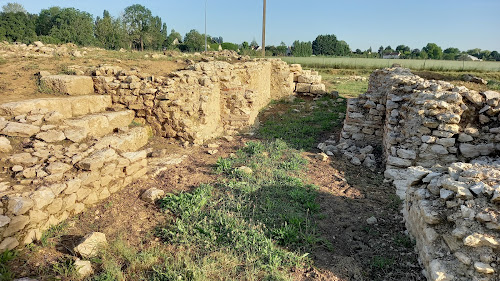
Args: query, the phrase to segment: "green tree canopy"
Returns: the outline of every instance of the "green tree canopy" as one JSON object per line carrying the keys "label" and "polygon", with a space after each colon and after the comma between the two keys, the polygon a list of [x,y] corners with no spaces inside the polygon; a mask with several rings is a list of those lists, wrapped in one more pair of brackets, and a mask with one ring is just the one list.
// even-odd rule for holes
{"label": "green tree canopy", "polygon": [[128,47],[128,35],[125,29],[123,22],[118,18],[112,18],[107,10],[104,10],[102,19],[98,16],[95,22],[95,36],[98,45],[107,49],[117,49],[124,48]]}
{"label": "green tree canopy", "polygon": [[44,36],[48,36],[56,42],[69,43],[69,42],[81,45],[92,45],[94,42],[94,25],[93,18],[89,13],[80,11],[74,8],[68,8],[51,7],[51,8],[42,10],[36,22],[36,34]]}
{"label": "green tree canopy", "polygon": [[337,54],[335,49],[337,44],[337,39],[335,35],[331,34],[329,35],[318,35],[314,41],[312,43],[313,54],[316,55],[335,55]]}
{"label": "green tree canopy", "polygon": [[5,13],[18,13],[18,12],[22,13],[27,14],[27,12],[25,8],[20,4],[15,2],[11,2],[13,3],[7,3],[7,4],[2,6],[2,11]]}
{"label": "green tree canopy", "polygon": [[430,59],[435,59],[437,60],[442,59],[443,52],[442,51],[441,47],[434,43],[428,43],[424,48],[423,46],[422,51],[425,51]]}
{"label": "green tree canopy", "polygon": [[184,49],[190,52],[195,52],[204,50],[204,46],[205,42],[204,39],[204,35],[201,34],[197,31],[193,29],[186,34],[184,38]]}
{"label": "green tree canopy", "polygon": [[312,43],[310,42],[301,42],[297,40],[297,41],[294,42],[292,46],[292,55],[296,57],[307,57],[311,56],[313,52],[312,47]]}
{"label": "green tree canopy", "polygon": [[451,47],[446,49],[443,52],[443,59],[448,60],[456,60],[460,54],[461,53],[459,49]]}
{"label": "green tree canopy", "polygon": [[131,40],[131,44],[139,47],[142,52],[144,49],[144,41],[151,27],[151,23],[153,19],[151,11],[145,7],[139,4],[134,4],[136,5],[129,6],[124,10],[123,20]]}
{"label": "green tree canopy", "polygon": [[21,42],[30,43],[37,40],[37,36],[35,30],[36,15],[27,14],[20,12],[11,12],[7,13],[3,12],[5,13],[0,13],[0,39],[5,40],[12,42]]}

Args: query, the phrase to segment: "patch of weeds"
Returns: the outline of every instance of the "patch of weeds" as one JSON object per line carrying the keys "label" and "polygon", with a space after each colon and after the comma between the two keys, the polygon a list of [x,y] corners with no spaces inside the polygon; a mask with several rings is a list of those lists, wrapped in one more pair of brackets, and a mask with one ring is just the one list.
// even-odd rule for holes
{"label": "patch of weeds", "polygon": [[63,66],[60,72],[59,73],[59,74],[70,75],[76,75],[76,71],[72,69],[69,69],[68,66]]}
{"label": "patch of weeds", "polygon": [[[186,249],[183,255],[167,261],[160,267],[155,267],[152,280],[170,280],[179,278],[183,280],[200,280],[201,276],[208,280],[286,280],[291,278],[290,269],[297,266],[304,266],[311,262],[307,257],[307,251],[315,247],[329,247],[318,233],[314,215],[319,212],[319,206],[316,202],[318,187],[304,183],[299,177],[304,170],[307,162],[300,156],[300,152],[291,148],[285,141],[277,140],[272,142],[248,142],[245,147],[236,152],[236,156],[228,159],[219,158],[215,166],[216,170],[224,176],[216,185],[202,185],[191,193],[169,194],[160,202],[161,207],[172,214],[170,222],[158,231],[158,235],[166,242],[175,247],[182,247]],[[244,165],[254,170],[252,174],[238,173],[235,168]],[[223,272],[213,272],[214,265],[228,269]],[[184,259],[184,267],[178,267],[178,258]]]}
{"label": "patch of weeds", "polygon": [[494,80],[488,80],[488,84],[487,85],[488,89],[498,91],[500,91],[500,81]]}
{"label": "patch of weeds", "polygon": [[0,65],[6,64],[7,63],[7,59],[6,59],[2,57],[0,57]]}
{"label": "patch of weeds", "polygon": [[44,83],[40,82],[38,86],[38,90],[40,93],[47,94],[54,94],[54,90],[48,86]]}
{"label": "patch of weeds", "polygon": [[266,117],[260,118],[262,121],[257,131],[257,135],[265,139],[271,140],[280,139],[297,149],[312,149],[325,134],[332,131],[334,127],[339,126],[341,122],[339,118],[339,113],[345,112],[345,104],[337,102],[329,96],[325,96],[315,100],[311,100],[295,101],[296,105],[288,106],[285,113],[281,114],[267,114],[267,111],[272,111],[276,109],[270,108],[261,113]]}
{"label": "patch of weeds", "polygon": [[10,261],[15,258],[16,254],[16,252],[7,250],[9,251],[4,251],[0,256],[0,281],[4,281],[11,280],[13,279],[13,275],[9,268],[7,264]]}
{"label": "patch of weeds", "polygon": [[409,236],[398,233],[399,234],[396,234],[394,238],[394,242],[398,245],[403,246],[406,248],[410,249],[414,248],[415,244],[415,240],[414,240]]}
{"label": "patch of weeds", "polygon": [[219,157],[216,163],[215,168],[216,172],[220,174],[224,173],[226,174],[230,174],[232,170],[232,163],[231,159]]}
{"label": "patch of weeds", "polygon": [[396,211],[400,209],[401,205],[403,202],[403,200],[399,198],[400,197],[394,194],[390,194],[389,197],[390,202],[388,203],[388,207],[391,209]]}
{"label": "patch of weeds", "polygon": [[143,124],[134,120],[130,123],[129,127],[138,127],[143,126]]}
{"label": "patch of weeds", "polygon": [[372,259],[371,266],[378,269],[385,269],[390,266],[394,263],[394,261],[393,259],[382,256],[376,256]]}
{"label": "patch of weeds", "polygon": [[63,280],[72,280],[76,279],[78,275],[77,270],[72,259],[68,258],[63,258],[58,261],[58,262],[53,264],[52,267],[53,272],[60,278],[62,277]]}
{"label": "patch of weeds", "polygon": [[60,237],[64,235],[68,225],[67,221],[62,223],[51,227],[43,233],[40,242],[43,247],[54,246],[55,242],[54,241],[58,240]]}
{"label": "patch of weeds", "polygon": [[36,70],[40,69],[39,65],[35,63],[30,63],[22,67],[22,70],[27,71],[32,70]]}

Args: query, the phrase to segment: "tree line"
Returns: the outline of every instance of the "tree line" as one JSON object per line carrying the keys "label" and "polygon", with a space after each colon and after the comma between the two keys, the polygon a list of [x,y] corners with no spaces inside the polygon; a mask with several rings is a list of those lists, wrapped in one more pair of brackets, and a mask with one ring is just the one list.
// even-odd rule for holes
{"label": "tree line", "polygon": [[[184,37],[173,29],[168,33],[166,24],[161,18],[152,14],[151,10],[141,5],[137,4],[126,7],[121,17],[112,17],[108,11],[104,10],[102,16],[98,16],[94,19],[91,14],[74,8],[51,7],[43,10],[38,14],[30,14],[19,3],[8,3],[2,7],[0,15],[0,39],[12,42],[32,43],[37,40],[51,44],[72,43],[82,46],[94,46],[117,50],[123,48],[127,49],[146,50],[178,49],[182,51],[193,52],[203,51],[205,47],[205,36],[194,29],[186,33]],[[412,49],[405,45],[399,45],[394,49],[390,46],[385,47],[381,46],[375,53],[371,47],[364,51],[357,49],[353,52],[347,42],[340,40],[333,34],[317,35],[315,40],[311,42],[294,41],[290,48],[283,42],[277,46],[266,46],[266,56],[290,56],[305,57],[314,55],[319,56],[333,56],[381,58],[388,54],[398,54],[399,58],[405,59],[470,60],[472,56],[483,60],[500,61],[500,54],[496,51],[476,49],[461,51],[457,48],[451,47],[444,50],[435,43],[429,43],[421,49]],[[210,50],[224,49],[238,51],[244,55],[260,55],[257,51],[259,47],[255,39],[251,43],[245,42],[239,44],[224,42],[222,37],[207,36]]]}

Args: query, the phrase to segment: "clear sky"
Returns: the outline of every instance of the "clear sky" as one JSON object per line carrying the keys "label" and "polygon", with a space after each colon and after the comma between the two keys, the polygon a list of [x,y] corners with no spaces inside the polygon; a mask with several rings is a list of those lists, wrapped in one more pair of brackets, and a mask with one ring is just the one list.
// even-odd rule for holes
{"label": "clear sky", "polygon": [[[358,49],[364,50],[371,47],[376,51],[380,45],[393,47],[402,44],[415,48],[421,48],[430,42],[435,43],[443,48],[454,47],[464,50],[475,48],[500,51],[500,0],[429,0],[411,1],[321,0],[317,1],[305,0],[267,0],[267,10],[266,41],[267,45],[278,45],[282,41],[289,45],[295,40],[312,41],[320,34],[335,34],[339,40],[345,40],[353,50]],[[169,30],[174,29],[183,35],[193,28],[204,33],[204,9],[207,2],[207,33],[212,36],[222,36],[226,42],[238,43],[255,40],[260,43],[261,39],[263,0],[99,0],[0,0],[0,6],[10,2],[20,3],[31,13],[38,13],[43,9],[53,6],[72,7],[88,12],[94,16],[101,16],[104,9],[108,10],[112,16],[119,16],[128,5],[141,4],[150,9],[154,15],[160,16],[167,25]]]}

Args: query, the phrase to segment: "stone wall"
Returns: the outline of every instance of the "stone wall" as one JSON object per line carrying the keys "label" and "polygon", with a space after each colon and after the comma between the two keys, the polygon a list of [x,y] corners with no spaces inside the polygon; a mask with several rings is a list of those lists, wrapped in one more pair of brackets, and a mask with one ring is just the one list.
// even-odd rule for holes
{"label": "stone wall", "polygon": [[500,184],[499,161],[496,157],[500,148],[500,124],[498,120],[500,93],[490,91],[480,93],[442,81],[428,81],[412,74],[408,69],[395,68],[376,71],[371,75],[368,92],[348,101],[347,114],[339,143],[335,149],[351,159],[352,163],[361,165],[367,156],[367,148],[379,147],[382,151],[380,162],[385,164],[385,177],[395,185],[397,194],[404,200],[404,213],[408,230],[416,239],[419,253],[428,280],[498,280],[500,257]]}
{"label": "stone wall", "polygon": [[[294,75],[287,64],[280,60],[268,59],[236,63],[232,64],[219,61],[202,62],[191,65],[188,69],[175,72],[167,77],[156,77],[134,70],[124,70],[118,67],[106,66],[101,66],[94,71],[94,81],[96,92],[103,94],[110,94],[114,103],[136,111],[138,121],[149,124],[158,135],[180,139],[191,142],[198,143],[225,133],[230,134],[254,124],[259,111],[273,99],[279,99],[293,94],[295,87],[293,80]],[[297,73],[303,72],[299,67]]]}
{"label": "stone wall", "polygon": [[112,106],[111,96],[99,95],[62,98],[48,98],[9,103],[0,105],[0,162],[2,167],[0,174],[0,252],[30,243],[41,238],[42,232],[108,197],[146,173],[147,164],[146,151],[137,151],[148,142],[149,133],[146,127],[128,127],[135,115],[135,111],[105,111]]}

